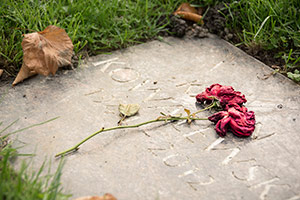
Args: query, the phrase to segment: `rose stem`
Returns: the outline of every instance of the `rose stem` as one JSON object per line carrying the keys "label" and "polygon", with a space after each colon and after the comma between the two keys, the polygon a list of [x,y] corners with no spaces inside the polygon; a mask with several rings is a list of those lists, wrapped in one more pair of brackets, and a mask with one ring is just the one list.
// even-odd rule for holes
{"label": "rose stem", "polygon": [[[163,117],[141,123],[135,125],[119,126],[108,128],[103,128],[100,130],[92,134],[77,144],[73,147],[69,149],[55,155],[55,157],[59,157],[74,151],[77,151],[79,148],[79,146],[86,142],[88,140],[100,133],[103,132],[119,129],[134,128],[138,127],[151,123],[162,121],[172,121],[187,120],[188,118],[189,117],[171,117],[173,116],[164,118]],[[207,120],[207,118],[190,118],[192,120]]]}
{"label": "rose stem", "polygon": [[216,106],[217,104],[214,100],[211,104],[203,109],[199,110],[194,113],[193,112],[190,116],[197,114],[204,111],[212,108]]}

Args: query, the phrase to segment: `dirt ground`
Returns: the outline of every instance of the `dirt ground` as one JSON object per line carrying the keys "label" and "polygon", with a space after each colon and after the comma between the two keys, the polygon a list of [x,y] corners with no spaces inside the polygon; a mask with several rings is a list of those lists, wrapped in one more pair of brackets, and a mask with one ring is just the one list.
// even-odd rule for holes
{"label": "dirt ground", "polygon": [[[218,11],[224,7],[224,4],[219,4],[214,7],[210,8],[207,12],[204,18],[204,25],[199,25],[195,23],[184,20],[174,16],[170,16],[171,23],[168,27],[171,34],[177,37],[185,37],[183,36],[192,37],[196,37],[201,38],[206,37],[208,33],[211,33],[217,35],[221,38],[233,44],[237,44],[242,42],[237,35],[237,33],[232,30],[229,30],[226,26],[226,20],[224,16]],[[266,51],[259,47],[254,45],[251,47],[244,45],[239,45],[238,47],[250,55],[261,61],[267,65],[271,67],[274,65],[279,66],[284,66],[284,61],[280,58],[275,58],[275,51]],[[229,14],[227,10],[223,8],[222,12],[224,15]]]}

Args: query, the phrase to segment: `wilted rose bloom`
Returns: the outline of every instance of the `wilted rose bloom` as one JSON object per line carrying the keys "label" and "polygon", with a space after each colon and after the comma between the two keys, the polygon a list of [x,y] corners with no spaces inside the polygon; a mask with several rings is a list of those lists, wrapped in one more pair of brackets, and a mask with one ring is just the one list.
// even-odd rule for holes
{"label": "wilted rose bloom", "polygon": [[227,131],[231,131],[234,134],[240,137],[245,137],[250,136],[253,132],[255,128],[255,116],[253,111],[248,112],[247,108],[242,106],[242,107],[237,104],[229,104],[226,106],[227,110],[228,111],[222,111],[214,114],[208,118],[212,122],[216,123],[216,132],[222,137],[226,136]]}
{"label": "wilted rose bloom", "polygon": [[244,95],[243,95],[239,92],[234,90],[231,86],[223,86],[219,84],[214,84],[207,88],[206,88],[205,92],[203,92],[199,94],[196,96],[197,102],[202,103],[207,102],[205,103],[210,103],[214,100],[212,99],[215,98],[219,100],[222,107],[224,107],[228,104],[231,103],[235,103],[241,105],[247,102]]}

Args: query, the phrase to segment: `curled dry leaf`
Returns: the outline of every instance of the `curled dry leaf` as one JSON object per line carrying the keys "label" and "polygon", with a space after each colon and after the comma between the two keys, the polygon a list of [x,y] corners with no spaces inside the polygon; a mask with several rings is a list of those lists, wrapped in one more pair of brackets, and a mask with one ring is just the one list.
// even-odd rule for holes
{"label": "curled dry leaf", "polygon": [[135,115],[139,110],[140,106],[139,104],[120,104],[119,107],[119,111],[123,116],[128,117]]}
{"label": "curled dry leaf", "polygon": [[187,114],[188,115],[187,118],[187,123],[190,124],[191,124],[192,120],[190,118],[191,114],[190,110],[185,108],[184,110]]}
{"label": "curled dry leaf", "polygon": [[118,125],[122,125],[121,124],[126,117],[129,117],[134,115],[139,111],[140,105],[138,104],[119,104],[119,112],[122,114],[120,114],[122,118],[119,120]]}
{"label": "curled dry leaf", "polygon": [[13,83],[13,86],[20,82],[29,77],[36,74],[41,74],[47,77],[50,73],[54,75],[59,67],[71,65],[71,59],[73,52],[73,45],[71,40],[67,34],[64,29],[51,25],[44,30],[40,32],[25,34],[22,42],[23,54],[23,63],[21,68],[16,78]]}
{"label": "curled dry leaf", "polygon": [[108,193],[104,194],[106,195],[99,197],[101,196],[93,196],[81,197],[74,200],[117,200],[114,196]]}
{"label": "curled dry leaf", "polygon": [[178,15],[182,17],[184,19],[196,22],[197,24],[198,22],[203,23],[202,16],[198,14],[197,10],[188,3],[182,3],[177,10],[173,13],[174,15]]}
{"label": "curled dry leaf", "polygon": [[182,3],[178,8],[175,13],[180,11],[185,12],[193,13],[197,14],[197,12],[196,8],[192,7],[189,3]]}
{"label": "curled dry leaf", "polygon": [[189,117],[191,113],[189,109],[184,108],[184,110],[187,114]]}

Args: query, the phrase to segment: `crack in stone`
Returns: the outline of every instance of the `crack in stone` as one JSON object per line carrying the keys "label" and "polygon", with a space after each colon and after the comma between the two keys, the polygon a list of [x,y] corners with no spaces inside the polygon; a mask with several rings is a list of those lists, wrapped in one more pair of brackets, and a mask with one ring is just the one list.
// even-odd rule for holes
{"label": "crack in stone", "polygon": [[194,143],[194,141],[188,137],[185,137],[185,140],[186,138],[189,142]]}
{"label": "crack in stone", "polygon": [[171,125],[177,132],[181,132],[181,130],[177,128],[174,124],[171,124]]}
{"label": "crack in stone", "polygon": [[164,151],[168,149],[160,148],[147,148],[147,150],[151,152],[154,156],[158,156],[159,155],[154,152],[152,151]]}
{"label": "crack in stone", "polygon": [[249,162],[253,161],[256,162],[256,159],[254,158],[252,158],[250,159],[237,161],[234,163],[240,163]]}
{"label": "crack in stone", "polygon": [[194,182],[185,182],[195,191],[197,191],[197,188],[192,185],[194,184],[198,184]]}
{"label": "crack in stone", "polygon": [[276,134],[274,131],[273,133],[263,136],[256,138],[256,140],[261,140],[272,136]]}
{"label": "crack in stone", "polygon": [[172,97],[168,97],[164,98],[152,99],[148,100],[150,101],[161,101],[170,100],[174,100],[174,98]]}
{"label": "crack in stone", "polygon": [[141,131],[148,137],[152,137],[144,130]]}
{"label": "crack in stone", "polygon": [[101,88],[101,89],[88,93],[84,94],[84,96],[88,96],[91,95],[102,92],[103,91],[105,90]]}

